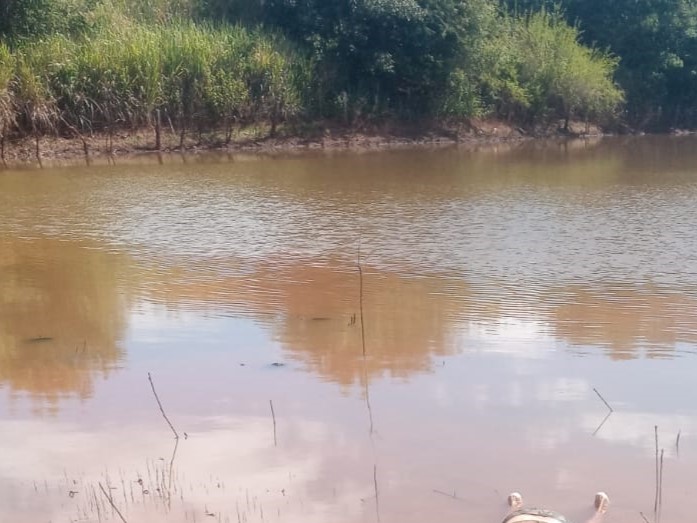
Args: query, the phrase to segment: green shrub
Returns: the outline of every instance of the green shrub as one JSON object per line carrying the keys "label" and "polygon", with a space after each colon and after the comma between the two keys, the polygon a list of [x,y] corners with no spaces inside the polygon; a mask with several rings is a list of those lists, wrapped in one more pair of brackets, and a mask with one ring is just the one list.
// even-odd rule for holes
{"label": "green shrub", "polygon": [[14,111],[11,87],[11,83],[14,77],[15,63],[14,57],[6,45],[0,43],[0,133],[4,133],[5,129],[14,122]]}
{"label": "green shrub", "polygon": [[22,130],[47,129],[59,122],[85,130],[121,126],[136,128],[151,123],[156,110],[183,128],[216,125],[223,121],[270,119],[274,123],[297,113],[301,109],[300,92],[294,81],[295,69],[304,61],[279,39],[264,33],[231,26],[216,28],[191,24],[132,26],[127,29],[104,32],[97,38],[70,39],[60,35],[22,46],[16,53],[14,96],[21,114],[19,123]]}
{"label": "green shrub", "polygon": [[13,40],[25,38],[30,39],[35,39],[45,36],[59,33],[64,34],[81,34],[89,28],[89,14],[94,8],[98,0],[0,0],[0,39],[4,37]]}
{"label": "green shrub", "polygon": [[478,86],[466,72],[461,69],[456,69],[450,75],[443,100],[443,105],[441,109],[441,114],[448,117],[463,118],[469,118],[483,115],[482,102]]}
{"label": "green shrub", "polygon": [[616,58],[600,50],[583,46],[579,41],[579,28],[567,24],[559,12],[544,10],[519,16],[504,16],[501,23],[502,30],[492,42],[489,52],[491,65],[482,79],[483,90],[486,98],[497,112],[533,122],[542,122],[561,117],[567,121],[571,118],[606,120],[613,117],[623,102],[623,93],[614,82],[613,78],[618,62]]}

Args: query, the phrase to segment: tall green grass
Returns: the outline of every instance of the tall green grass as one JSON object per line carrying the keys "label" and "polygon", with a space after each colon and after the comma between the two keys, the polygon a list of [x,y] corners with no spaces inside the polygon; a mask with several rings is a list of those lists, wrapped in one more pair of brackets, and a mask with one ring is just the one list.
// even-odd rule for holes
{"label": "tall green grass", "polygon": [[[66,127],[84,132],[118,128],[139,128],[153,123],[156,116],[180,129],[207,128],[263,120],[271,121],[273,125],[301,110],[301,76],[306,73],[308,66],[304,58],[279,37],[259,30],[251,30],[238,26],[215,27],[181,22],[146,26],[131,23],[120,29],[110,28],[93,37],[88,35],[78,39],[57,35],[18,46],[11,54],[6,47],[0,47],[0,78],[15,116],[6,120],[21,133],[37,133]],[[2,101],[3,86],[0,82],[0,105]]]}
{"label": "tall green grass", "polygon": [[14,112],[12,103],[11,82],[14,77],[15,66],[14,61],[14,57],[6,45],[0,43],[0,131],[9,124],[13,123],[14,119]]}
{"label": "tall green grass", "polygon": [[8,47],[0,42],[0,161],[5,161],[5,141],[10,128],[14,125],[15,119],[15,111],[13,105],[13,97],[10,85],[14,77],[14,72],[15,68],[14,61],[14,57],[11,53]]}
{"label": "tall green grass", "polygon": [[488,40],[485,53],[489,64],[484,70],[481,81],[484,98],[490,105],[494,113],[530,123],[543,122],[559,118],[566,119],[566,126],[571,117],[597,121],[610,120],[616,115],[624,100],[623,92],[615,83],[613,78],[618,62],[617,58],[604,51],[584,46],[580,42],[580,31],[578,27],[568,25],[558,10],[542,11],[519,15],[504,15],[500,17],[499,29],[495,36]]}

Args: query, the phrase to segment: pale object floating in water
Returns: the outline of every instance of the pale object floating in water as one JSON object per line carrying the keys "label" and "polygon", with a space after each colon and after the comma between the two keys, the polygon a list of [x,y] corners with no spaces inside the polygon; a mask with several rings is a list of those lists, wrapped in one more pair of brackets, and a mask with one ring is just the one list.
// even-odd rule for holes
{"label": "pale object floating in water", "polygon": [[[502,523],[571,523],[564,516],[557,512],[545,509],[533,508],[523,508],[523,502],[522,495],[517,492],[512,492],[508,498],[508,503],[511,508],[511,512],[505,517]],[[598,492],[595,496],[594,503],[595,513],[585,523],[600,523],[604,514],[607,510],[609,503],[609,497],[603,492]]]}

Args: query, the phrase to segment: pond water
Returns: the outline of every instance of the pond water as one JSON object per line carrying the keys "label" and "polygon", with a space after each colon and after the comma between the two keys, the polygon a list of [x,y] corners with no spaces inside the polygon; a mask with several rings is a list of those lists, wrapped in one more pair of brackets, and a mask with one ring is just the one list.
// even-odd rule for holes
{"label": "pond water", "polygon": [[[498,523],[506,513],[506,494],[518,489],[530,503],[555,508],[579,523],[588,515],[595,492],[604,489],[612,500],[607,522],[692,521],[697,478],[697,137],[645,137],[582,142],[503,145],[482,148],[319,154],[118,160],[112,165],[0,170],[0,522],[164,522],[413,523],[429,521]],[[661,515],[654,514],[657,487],[656,432],[662,457]],[[148,372],[167,416],[180,436],[179,443],[159,410]]]}

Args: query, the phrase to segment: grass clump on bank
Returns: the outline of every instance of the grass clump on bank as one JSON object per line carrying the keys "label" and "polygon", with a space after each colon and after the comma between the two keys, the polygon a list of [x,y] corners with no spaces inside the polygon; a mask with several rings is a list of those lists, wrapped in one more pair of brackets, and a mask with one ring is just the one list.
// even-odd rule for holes
{"label": "grass clump on bank", "polygon": [[14,77],[14,58],[7,46],[0,42],[0,156],[4,157],[5,142],[7,135],[14,123],[15,117],[14,98],[11,89],[11,83]]}

